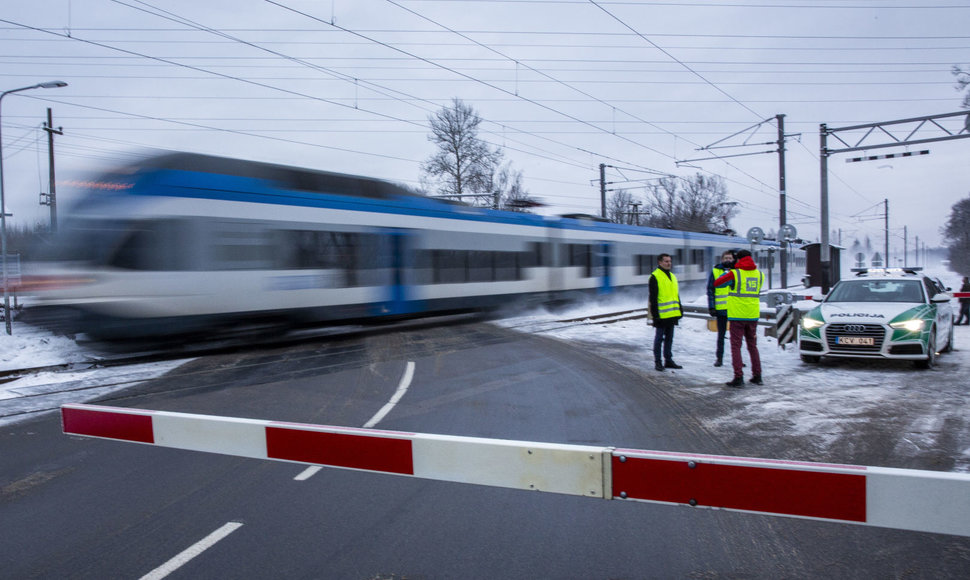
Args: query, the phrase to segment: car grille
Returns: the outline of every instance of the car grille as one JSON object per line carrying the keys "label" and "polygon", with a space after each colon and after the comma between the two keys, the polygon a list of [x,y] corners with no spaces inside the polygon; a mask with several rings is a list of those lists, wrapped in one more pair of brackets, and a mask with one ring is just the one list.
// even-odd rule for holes
{"label": "car grille", "polygon": [[[885,335],[885,327],[877,324],[831,324],[826,327],[826,341],[830,352],[847,353],[877,353],[881,351]],[[871,337],[875,340],[873,345],[855,345],[835,344],[836,336],[867,337]]]}

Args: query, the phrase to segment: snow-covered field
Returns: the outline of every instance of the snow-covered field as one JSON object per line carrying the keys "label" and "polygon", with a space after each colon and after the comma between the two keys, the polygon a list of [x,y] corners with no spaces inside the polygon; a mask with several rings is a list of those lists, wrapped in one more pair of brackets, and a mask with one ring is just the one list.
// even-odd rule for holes
{"label": "snow-covered field", "polygon": [[[117,392],[161,375],[183,364],[187,360],[179,360],[111,368],[71,371],[44,371],[29,373],[20,378],[0,382],[0,426],[35,416],[33,412],[39,409],[50,409],[62,404],[89,401],[113,392]],[[66,337],[53,335],[45,330],[14,322],[12,336],[0,331],[0,372],[21,369],[34,369],[66,363],[87,363],[98,360],[98,356]]]}

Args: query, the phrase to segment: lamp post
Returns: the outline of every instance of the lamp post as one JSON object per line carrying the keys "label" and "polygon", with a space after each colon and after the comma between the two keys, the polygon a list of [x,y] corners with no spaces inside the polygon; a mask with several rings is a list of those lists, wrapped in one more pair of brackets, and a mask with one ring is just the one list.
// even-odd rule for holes
{"label": "lamp post", "polygon": [[[0,131],[0,253],[2,253],[2,276],[4,303],[4,315],[6,331],[8,335],[12,334],[11,316],[9,302],[7,255],[6,232],[6,210],[4,190],[4,178],[2,164],[2,131]],[[0,107],[2,107],[2,98],[9,94],[40,88],[59,88],[67,86],[67,82],[59,81],[50,81],[29,86],[10,90],[0,93]],[[2,114],[0,114],[0,128],[2,128]]]}

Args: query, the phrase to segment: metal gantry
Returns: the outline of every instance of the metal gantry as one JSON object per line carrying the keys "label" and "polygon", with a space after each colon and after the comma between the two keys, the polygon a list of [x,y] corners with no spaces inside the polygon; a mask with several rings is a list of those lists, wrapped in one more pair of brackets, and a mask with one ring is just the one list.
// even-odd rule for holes
{"label": "metal gantry", "polygon": [[[831,278],[831,254],[829,234],[828,157],[834,154],[945,141],[970,138],[970,112],[962,111],[934,115],[834,128],[830,128],[825,124],[820,124],[820,170],[821,246],[822,292],[827,294]],[[830,136],[842,146],[835,148],[828,148],[828,140]],[[883,156],[871,156],[875,160]],[[858,158],[861,162],[870,158]]]}

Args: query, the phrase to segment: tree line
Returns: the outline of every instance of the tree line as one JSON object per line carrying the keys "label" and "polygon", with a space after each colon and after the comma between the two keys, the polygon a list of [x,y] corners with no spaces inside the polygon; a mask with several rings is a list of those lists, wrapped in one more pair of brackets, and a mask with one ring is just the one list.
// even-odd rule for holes
{"label": "tree line", "polygon": [[[430,133],[428,138],[436,147],[435,151],[421,166],[421,184],[423,192],[429,195],[485,207],[516,211],[527,211],[541,204],[523,187],[523,174],[509,162],[504,162],[502,149],[490,145],[478,136],[482,118],[473,108],[455,97],[451,103],[429,117]],[[691,178],[664,177],[647,186],[645,195],[641,198],[626,190],[614,191],[608,200],[606,220],[616,223],[692,231],[730,232],[730,220],[738,211],[735,203],[728,201],[727,190],[722,178],[716,176],[708,177],[699,173]]]}

